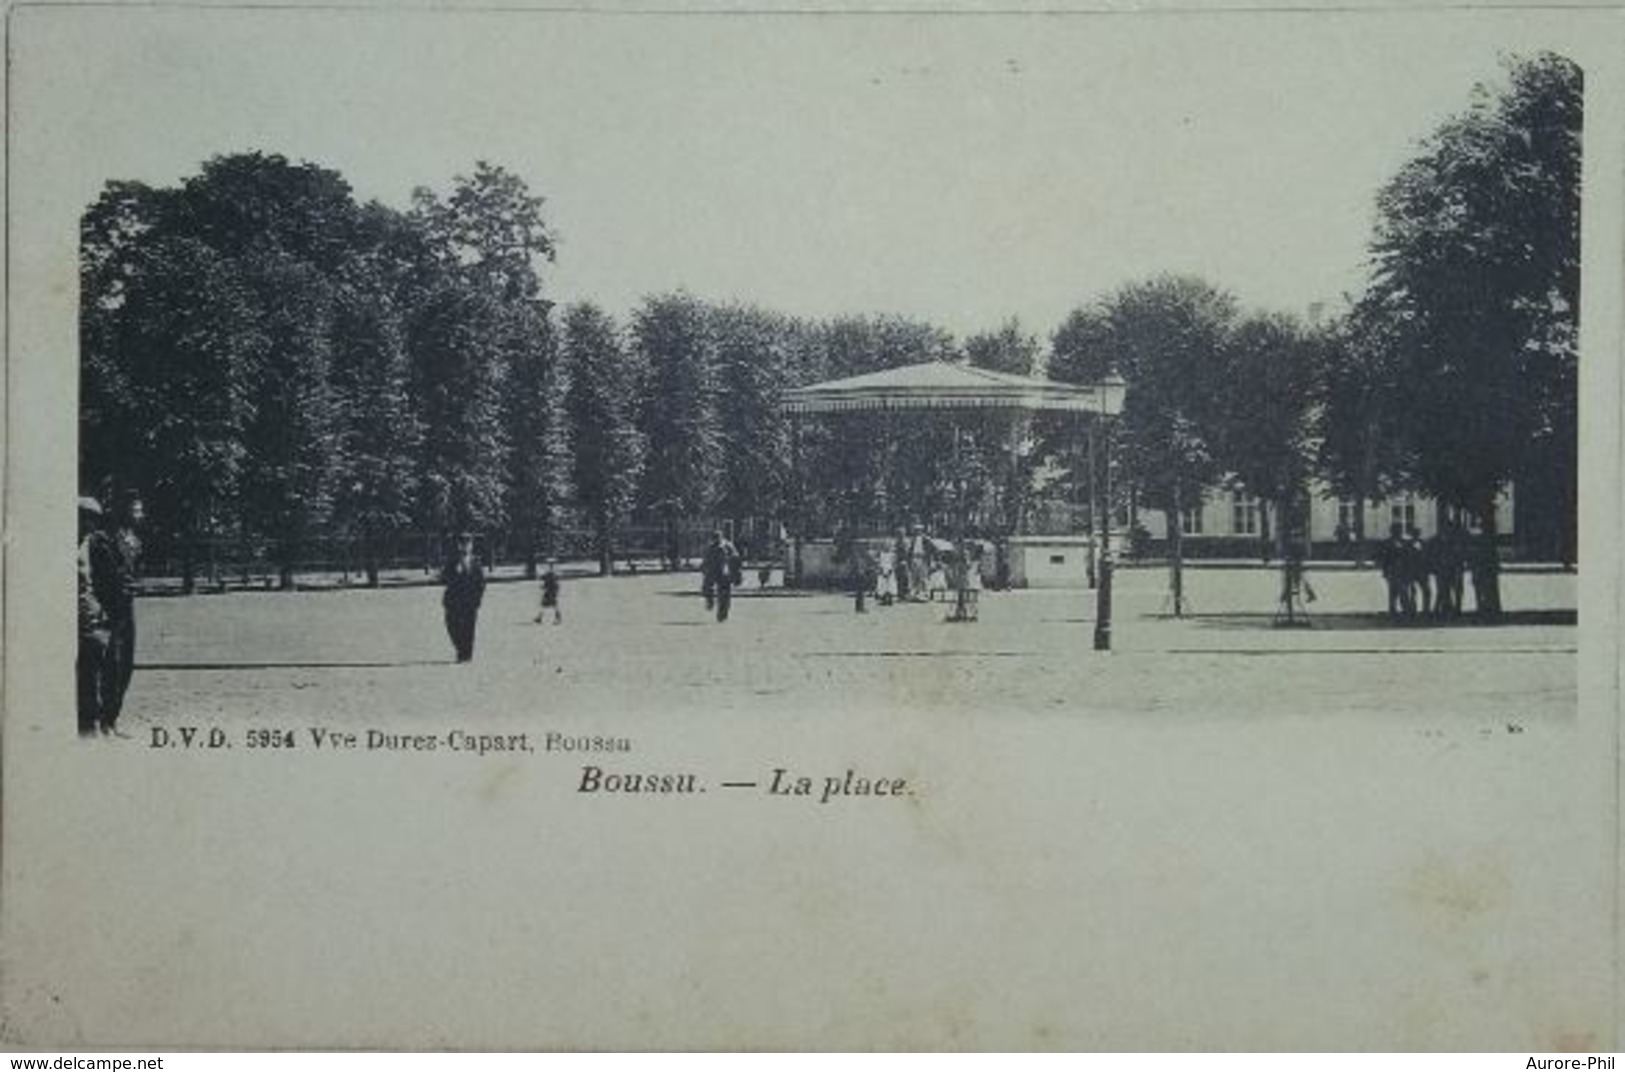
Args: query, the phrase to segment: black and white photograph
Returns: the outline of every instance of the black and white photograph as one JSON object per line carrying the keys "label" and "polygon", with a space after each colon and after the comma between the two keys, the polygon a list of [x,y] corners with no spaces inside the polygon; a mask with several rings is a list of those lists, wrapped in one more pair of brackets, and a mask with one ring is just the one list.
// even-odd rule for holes
{"label": "black and white photograph", "polygon": [[12,1046],[412,1049],[1443,1050],[1617,1050],[1619,369],[1625,112],[1618,11],[1584,8],[1105,11],[420,10],[48,5],[14,8],[8,33],[8,426],[1,1037]]}

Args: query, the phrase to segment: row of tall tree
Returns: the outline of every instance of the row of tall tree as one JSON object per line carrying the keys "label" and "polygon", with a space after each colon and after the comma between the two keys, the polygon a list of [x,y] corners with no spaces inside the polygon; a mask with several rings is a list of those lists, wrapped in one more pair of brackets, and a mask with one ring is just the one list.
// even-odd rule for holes
{"label": "row of tall tree", "polygon": [[[1179,608],[1180,513],[1220,483],[1248,490],[1276,520],[1278,537],[1300,524],[1311,479],[1358,505],[1411,490],[1474,522],[1494,541],[1497,496],[1514,483],[1528,526],[1524,540],[1569,563],[1575,560],[1582,74],[1574,64],[1550,53],[1508,62],[1504,85],[1476,88],[1469,108],[1440,127],[1378,194],[1369,286],[1344,312],[1310,325],[1279,314],[1241,315],[1232,297],[1200,279],[1165,277],[1130,285],[1072,314],[1053,337],[1049,374],[1086,383],[1116,368],[1130,384],[1118,431],[1124,482],[1146,506],[1166,511],[1174,567],[1173,596]],[[1355,509],[1353,538],[1364,541],[1363,508]]]}
{"label": "row of tall tree", "polygon": [[553,244],[536,199],[513,175],[483,164],[444,198],[420,189],[406,212],[356,201],[342,177],[331,170],[256,153],[215,158],[175,188],[111,183],[83,217],[81,252],[81,465],[84,480],[134,488],[146,499],[155,534],[186,556],[202,542],[233,538],[270,545],[288,585],[296,555],[309,540],[342,528],[372,547],[385,534],[411,524],[453,527],[504,515],[523,527],[543,524],[561,505],[561,462],[569,454],[559,367],[537,265],[553,257]]}
{"label": "row of tall tree", "polygon": [[[1562,58],[1544,55],[1508,63],[1508,79],[1439,129],[1378,195],[1370,286],[1342,312],[1309,324],[1285,315],[1243,311],[1232,295],[1204,280],[1166,275],[1130,284],[1075,309],[1044,344],[1014,320],[961,341],[935,325],[888,315],[817,321],[675,293],[648,297],[621,323],[590,303],[555,309],[543,287],[556,248],[538,198],[515,175],[483,163],[443,196],[419,189],[405,211],[358,201],[337,172],[260,153],[218,157],[172,189],[113,182],[84,216],[82,251],[82,469],[88,487],[109,480],[141,491],[156,530],[181,553],[205,540],[241,540],[271,548],[286,581],[309,540],[342,533],[372,550],[400,531],[504,530],[533,564],[565,528],[590,529],[604,570],[629,523],[659,524],[673,558],[684,523],[753,516],[786,521],[801,532],[928,519],[1012,532],[1039,497],[1081,499],[1086,478],[1165,512],[1177,563],[1181,513],[1226,482],[1257,495],[1283,535],[1316,477],[1340,496],[1369,500],[1413,489],[1494,526],[1493,498],[1512,480],[1521,496],[1549,494],[1564,555],[1572,555],[1576,458],[1580,71]],[[929,360],[948,360],[1084,383],[1117,371],[1130,388],[1108,452],[1075,421],[860,415],[795,429],[778,404],[791,386]]]}
{"label": "row of tall tree", "polygon": [[[818,479],[792,484],[795,449],[778,400],[787,387],[815,379],[958,355],[954,339],[934,326],[887,315],[810,322],[742,305],[706,303],[683,293],[649,297],[621,325],[590,303],[557,310],[545,296],[543,271],[556,252],[537,197],[515,175],[482,163],[444,196],[418,189],[406,211],[358,201],[337,171],[250,152],[215,158],[174,188],[112,182],[81,221],[81,480],[86,489],[132,489],[145,500],[154,544],[180,557],[190,583],[200,546],[226,544],[276,561],[284,586],[314,542],[339,536],[360,541],[367,576],[376,584],[380,549],[403,532],[502,531],[534,567],[564,528],[591,530],[605,571],[623,528],[634,518],[664,526],[674,559],[680,525],[716,518],[785,517],[791,491],[806,491],[806,501],[850,503],[851,479],[830,497]],[[808,471],[834,474],[857,453],[844,437],[826,431],[809,435]]]}

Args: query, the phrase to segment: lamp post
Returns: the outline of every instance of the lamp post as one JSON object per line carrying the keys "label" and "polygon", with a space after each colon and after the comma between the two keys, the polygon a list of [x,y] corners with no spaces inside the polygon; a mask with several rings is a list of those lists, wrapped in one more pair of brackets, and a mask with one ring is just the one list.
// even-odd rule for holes
{"label": "lamp post", "polygon": [[1093,540],[1093,535],[1099,515],[1099,503],[1097,495],[1096,472],[1098,461],[1096,446],[1097,432],[1097,421],[1091,420],[1089,424],[1088,440],[1089,496],[1088,500],[1090,533],[1091,539],[1087,548],[1087,583],[1090,590],[1098,589],[1098,549]]}
{"label": "lamp post", "polygon": [[806,495],[801,466],[801,435],[800,422],[792,411],[789,421],[792,477],[794,501],[793,506],[793,530],[785,568],[785,588],[801,589],[803,568],[802,553],[802,541],[807,519]]}
{"label": "lamp post", "polygon": [[1112,461],[1110,427],[1105,421],[1121,413],[1127,387],[1126,381],[1113,370],[1098,384],[1096,394],[1099,404],[1097,412],[1101,423],[1106,426],[1105,448],[1104,504],[1102,512],[1100,561],[1097,569],[1096,616],[1093,645],[1095,651],[1110,651],[1111,637],[1113,559],[1110,544],[1112,501],[1111,479]]}

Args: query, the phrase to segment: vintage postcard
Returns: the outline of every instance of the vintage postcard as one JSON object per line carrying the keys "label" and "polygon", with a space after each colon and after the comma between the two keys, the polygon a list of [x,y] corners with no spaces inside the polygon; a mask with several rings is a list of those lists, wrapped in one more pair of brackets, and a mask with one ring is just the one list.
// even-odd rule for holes
{"label": "vintage postcard", "polygon": [[1612,1050],[1618,1048],[1618,678],[1625,13],[1616,5],[1302,9],[421,8],[14,4],[7,27],[5,587],[0,1037],[11,1048]]}

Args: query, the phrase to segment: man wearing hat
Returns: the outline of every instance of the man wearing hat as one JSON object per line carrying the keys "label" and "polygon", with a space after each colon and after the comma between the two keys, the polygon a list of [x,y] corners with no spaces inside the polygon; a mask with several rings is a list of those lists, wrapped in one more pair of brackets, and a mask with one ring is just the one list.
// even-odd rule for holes
{"label": "man wearing hat", "polygon": [[454,647],[457,663],[472,661],[478,613],[486,583],[483,567],[474,552],[473,535],[464,531],[457,536],[457,552],[449,558],[442,572],[444,617],[447,633]]}
{"label": "man wearing hat", "polygon": [[736,549],[719,529],[712,533],[711,539],[702,559],[702,591],[705,596],[707,608],[715,607],[717,622],[727,622],[730,609],[732,587],[740,580],[741,559]]}
{"label": "man wearing hat", "polygon": [[107,719],[108,707],[107,699],[116,685],[112,651],[112,625],[108,608],[115,599],[118,580],[113,561],[113,551],[102,528],[103,511],[97,499],[82,496],[78,503],[78,649],[76,665],[78,730],[82,737],[112,731],[112,723]]}
{"label": "man wearing hat", "polygon": [[112,632],[109,672],[110,686],[104,698],[104,721],[110,726],[116,722],[133,674],[136,640],[134,596],[136,592],[141,544],[138,530],[144,520],[144,505],[136,492],[127,491],[112,498],[113,510],[105,519],[103,531],[115,580],[110,591],[110,602],[104,604]]}

